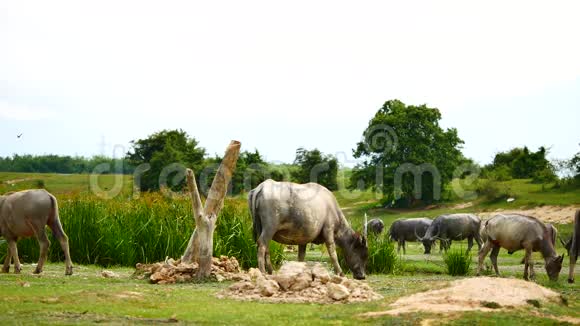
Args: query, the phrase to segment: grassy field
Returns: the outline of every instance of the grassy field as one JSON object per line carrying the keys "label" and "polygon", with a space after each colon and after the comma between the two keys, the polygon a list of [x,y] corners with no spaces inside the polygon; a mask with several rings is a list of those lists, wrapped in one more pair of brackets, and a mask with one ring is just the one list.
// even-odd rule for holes
{"label": "grassy field", "polygon": [[114,190],[115,184],[118,184],[120,188],[119,194],[130,194],[132,189],[132,175],[111,175],[105,174],[94,177],[95,182],[92,186],[90,176],[86,174],[58,174],[26,173],[0,172],[0,194],[11,191],[17,191],[27,189],[38,188],[41,183],[45,188],[55,195],[75,193],[93,193],[106,196],[106,192]]}
{"label": "grassy field", "polygon": [[[275,304],[217,299],[215,294],[228,286],[230,282],[160,286],[131,278],[133,267],[106,267],[120,275],[118,279],[103,278],[100,274],[104,267],[78,264],[79,259],[73,253],[73,260],[77,262],[74,276],[64,277],[64,264],[50,262],[42,275],[32,275],[33,265],[26,264],[21,275],[0,274],[0,312],[3,324],[82,324],[103,323],[126,324],[176,323],[244,325],[285,324],[307,325],[328,324],[348,325],[355,324],[382,324],[413,325],[429,319],[434,324],[470,325],[475,324],[491,325],[502,324],[518,325],[541,324],[551,325],[556,322],[549,316],[568,316],[580,318],[580,284],[566,284],[567,258],[559,282],[551,282],[547,279],[540,256],[535,254],[537,282],[562,294],[568,305],[556,302],[542,304],[539,308],[531,306],[497,311],[493,313],[471,312],[442,315],[415,313],[395,317],[361,318],[360,313],[388,310],[388,306],[399,297],[426,290],[443,287],[449,282],[460,278],[447,275],[442,256],[436,248],[432,255],[423,255],[423,248],[416,243],[409,243],[406,255],[399,255],[397,267],[393,274],[370,274],[366,281],[385,298],[371,303],[326,305],[312,304]],[[457,199],[433,209],[400,210],[377,208],[377,196],[371,192],[339,192],[335,194],[355,228],[360,227],[364,213],[383,219],[388,225],[398,218],[422,216],[433,217],[443,213],[467,211],[474,212],[494,210],[498,208],[510,208],[506,202],[488,203],[478,199],[472,200],[473,207],[458,209],[452,208],[462,201]],[[46,187],[62,201],[71,200],[70,205],[78,205],[71,198],[90,196],[89,176],[76,175],[72,176],[0,173],[0,193],[10,190],[23,189],[34,186],[36,180],[43,180]],[[166,218],[188,219],[188,208],[170,201],[163,209],[150,216],[117,216],[125,209],[123,205],[134,205],[138,213],[148,208],[130,199],[130,177],[124,177],[123,197],[116,200],[93,198],[94,209],[88,207],[86,212],[95,210],[95,215],[109,215],[121,219],[134,219],[145,218],[143,227],[158,228],[156,220]],[[509,182],[516,196],[517,208],[538,205],[579,205],[580,197],[576,192],[559,194],[557,190],[547,190],[526,180],[514,180]],[[499,258],[499,269],[504,277],[523,277],[523,266],[520,262],[524,252],[517,252],[510,256],[502,249]],[[328,254],[323,246],[316,246],[307,252],[307,260],[328,263]],[[101,188],[112,187],[114,176],[103,175],[99,181]],[[163,241],[152,248],[160,258],[165,246]],[[473,276],[477,257],[474,248],[469,276]],[[556,225],[561,233],[569,233],[571,225]],[[466,242],[454,242],[453,247],[466,248]],[[286,259],[295,260],[297,252],[286,254]],[[67,215],[67,204],[63,203],[61,215]],[[116,245],[114,241],[119,236],[109,239],[113,250]],[[95,248],[104,240],[95,239]],[[75,235],[70,234],[72,247],[75,240]],[[558,242],[558,252],[564,251]],[[165,229],[159,233],[176,231]],[[486,273],[490,273],[488,259]],[[29,246],[35,248],[36,244],[32,241]],[[128,222],[124,228],[132,228]],[[157,205],[154,198],[150,204]],[[148,249],[143,254],[149,256]]]}

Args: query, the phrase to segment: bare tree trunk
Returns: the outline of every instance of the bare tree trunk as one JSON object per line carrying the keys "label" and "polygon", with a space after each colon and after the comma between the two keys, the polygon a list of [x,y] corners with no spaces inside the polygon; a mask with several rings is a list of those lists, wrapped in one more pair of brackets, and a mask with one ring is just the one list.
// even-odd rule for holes
{"label": "bare tree trunk", "polygon": [[241,143],[237,141],[231,141],[227,149],[224,157],[213,180],[205,205],[202,210],[202,203],[196,183],[194,174],[191,169],[187,169],[187,182],[192,200],[192,209],[196,227],[191,237],[185,252],[181,260],[187,263],[198,262],[198,278],[205,278],[210,275],[213,255],[213,235],[216,225],[217,217],[223,206],[224,199],[226,195],[229,182],[235,169],[236,164],[240,151]]}

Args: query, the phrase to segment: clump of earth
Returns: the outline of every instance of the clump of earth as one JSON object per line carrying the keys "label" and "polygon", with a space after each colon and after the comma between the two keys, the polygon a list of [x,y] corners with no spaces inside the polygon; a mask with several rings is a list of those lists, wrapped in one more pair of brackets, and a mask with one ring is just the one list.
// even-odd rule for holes
{"label": "clump of earth", "polygon": [[330,274],[328,270],[320,263],[287,262],[273,275],[264,275],[257,269],[251,268],[248,273],[250,279],[241,280],[216,295],[220,298],[232,298],[242,300],[254,300],[271,302],[320,303],[341,303],[362,302],[381,299],[381,295],[375,292],[364,282]]}
{"label": "clump of earth", "polygon": [[445,313],[477,310],[482,311],[492,311],[496,309],[502,309],[528,305],[532,302],[539,303],[557,299],[561,296],[553,291],[535,283],[517,279],[486,277],[478,277],[459,280],[451,282],[450,286],[442,289],[427,291],[400,298],[390,306],[391,310],[366,313],[362,317],[375,317],[387,315],[395,315],[418,312]]}
{"label": "clump of earth", "polygon": [[[140,279],[147,279],[154,284],[161,284],[184,283],[194,281],[198,268],[198,263],[185,263],[180,260],[174,260],[170,258],[165,261],[152,264],[137,264],[134,276]],[[219,282],[227,280],[239,281],[242,280],[251,280],[248,274],[241,271],[239,263],[235,257],[230,257],[222,256],[219,258],[214,257],[212,260],[211,277]]]}

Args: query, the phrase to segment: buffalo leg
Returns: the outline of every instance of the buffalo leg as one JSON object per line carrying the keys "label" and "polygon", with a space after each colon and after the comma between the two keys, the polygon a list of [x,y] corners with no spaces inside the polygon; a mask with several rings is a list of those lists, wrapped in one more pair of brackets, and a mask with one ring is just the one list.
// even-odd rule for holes
{"label": "buffalo leg", "polygon": [[305,244],[303,245],[299,245],[298,248],[298,260],[299,262],[303,262],[305,259],[306,249],[307,245]]}
{"label": "buffalo leg", "polygon": [[10,251],[10,255],[11,255],[14,262],[14,273],[19,274],[21,270],[21,265],[18,257],[17,244],[16,240],[12,239],[8,241],[8,246]]}
{"label": "buffalo leg", "polygon": [[490,241],[486,241],[485,245],[483,247],[479,253],[478,261],[477,276],[479,276],[480,275],[484,260],[487,255],[491,249],[492,245]]}
{"label": "buffalo leg", "polygon": [[[468,245],[467,252],[468,254],[473,246],[473,237],[468,237]],[[493,257],[493,250],[491,254]]]}
{"label": "buffalo leg", "polygon": [[406,242],[403,240],[402,242],[403,254],[406,255]]}
{"label": "buffalo leg", "polygon": [[[532,251],[531,249],[526,248],[524,260],[524,273],[523,277],[525,280],[529,280],[529,274],[528,270],[530,263],[532,263],[531,259]],[[530,270],[532,270],[531,267]]]}
{"label": "buffalo leg", "polygon": [[334,267],[335,272],[337,275],[344,276],[344,274],[338,262],[338,258],[337,256],[335,243],[334,239],[334,235],[332,231],[327,229],[324,229],[323,234],[324,232],[325,243],[327,247],[330,258],[332,263]]}
{"label": "buffalo leg", "polygon": [[8,248],[6,256],[2,270],[3,273],[8,273],[9,271],[11,260],[11,253],[9,249]]}
{"label": "buffalo leg", "polygon": [[338,262],[338,259],[334,242],[327,241],[326,244],[330,257],[334,267],[335,272],[337,275],[344,276],[344,274],[342,271]]}
{"label": "buffalo leg", "polygon": [[490,259],[497,276],[501,276],[500,275],[497,264],[497,259],[500,249],[500,247],[498,246],[493,246],[492,251],[491,249]]}
{"label": "buffalo leg", "polygon": [[577,255],[571,252],[570,256],[569,273],[568,279],[568,283],[574,283],[574,271],[577,260]]}
{"label": "buffalo leg", "polygon": [[65,257],[65,275],[73,275],[73,268],[72,261],[70,255],[68,236],[66,235],[58,218],[55,218],[53,222],[50,226],[54,237],[58,240]]}
{"label": "buffalo leg", "polygon": [[479,232],[474,236],[474,238],[478,246],[478,251],[481,250],[482,246],[482,240],[480,235]]}
{"label": "buffalo leg", "polygon": [[258,250],[257,256],[258,266],[259,270],[263,273],[266,273],[265,265],[266,251],[269,241],[267,241],[263,240],[265,239],[264,235],[262,234],[258,240],[257,242],[258,246]]}
{"label": "buffalo leg", "polygon": [[272,274],[273,272],[273,267],[271,262],[270,251],[269,246],[266,246],[265,257],[266,272],[267,270],[268,274]]}
{"label": "buffalo leg", "polygon": [[50,246],[50,242],[47,236],[46,237],[46,233],[43,228],[42,230],[37,233],[37,239],[39,243],[40,250],[40,254],[36,269],[35,269],[34,273],[37,274],[41,273],[43,269],[44,264],[47,258],[49,246]]}

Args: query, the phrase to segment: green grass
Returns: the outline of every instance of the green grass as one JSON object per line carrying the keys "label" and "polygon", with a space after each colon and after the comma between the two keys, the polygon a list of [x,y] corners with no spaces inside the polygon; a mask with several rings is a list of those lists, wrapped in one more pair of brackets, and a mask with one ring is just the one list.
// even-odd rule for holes
{"label": "green grass", "polygon": [[[531,315],[529,309],[537,309],[532,306],[493,313],[470,312],[445,316],[422,313],[408,314],[396,317],[364,318],[359,317],[360,313],[388,310],[388,304],[393,302],[399,297],[430,289],[442,287],[455,278],[444,275],[372,275],[366,280],[375,290],[384,296],[383,300],[368,303],[327,305],[311,304],[275,304],[255,302],[243,302],[227,299],[216,299],[215,294],[228,286],[230,282],[218,283],[184,284],[164,286],[148,284],[144,281],[131,278],[132,268],[114,268],[110,269],[120,275],[120,279],[105,279],[100,276],[101,267],[76,265],[74,276],[64,277],[64,264],[48,264],[42,276],[31,275],[32,266],[25,265],[22,275],[0,274],[0,287],[2,295],[0,309],[3,325],[20,324],[79,324],[104,323],[139,324],[162,323],[171,320],[183,323],[210,325],[305,325],[339,324],[343,325],[368,324],[390,324],[413,325],[425,319],[434,319],[443,324],[471,325],[475,323],[500,324],[551,324],[554,320]],[[559,283],[553,289],[564,293],[568,300],[568,306],[556,303],[542,304],[541,313],[547,315],[580,317],[580,284],[570,285]],[[30,287],[23,287],[27,282]]]}
{"label": "green grass", "polygon": [[97,187],[91,187],[90,175],[86,174],[59,174],[27,173],[0,172],[0,194],[11,191],[18,191],[28,189],[36,188],[39,180],[43,181],[46,189],[56,195],[60,194],[79,193],[93,193],[103,194],[114,189],[115,184],[119,185],[121,190],[119,195],[126,195],[131,193],[132,189],[132,175],[108,175],[106,174],[95,176],[96,183]]}

